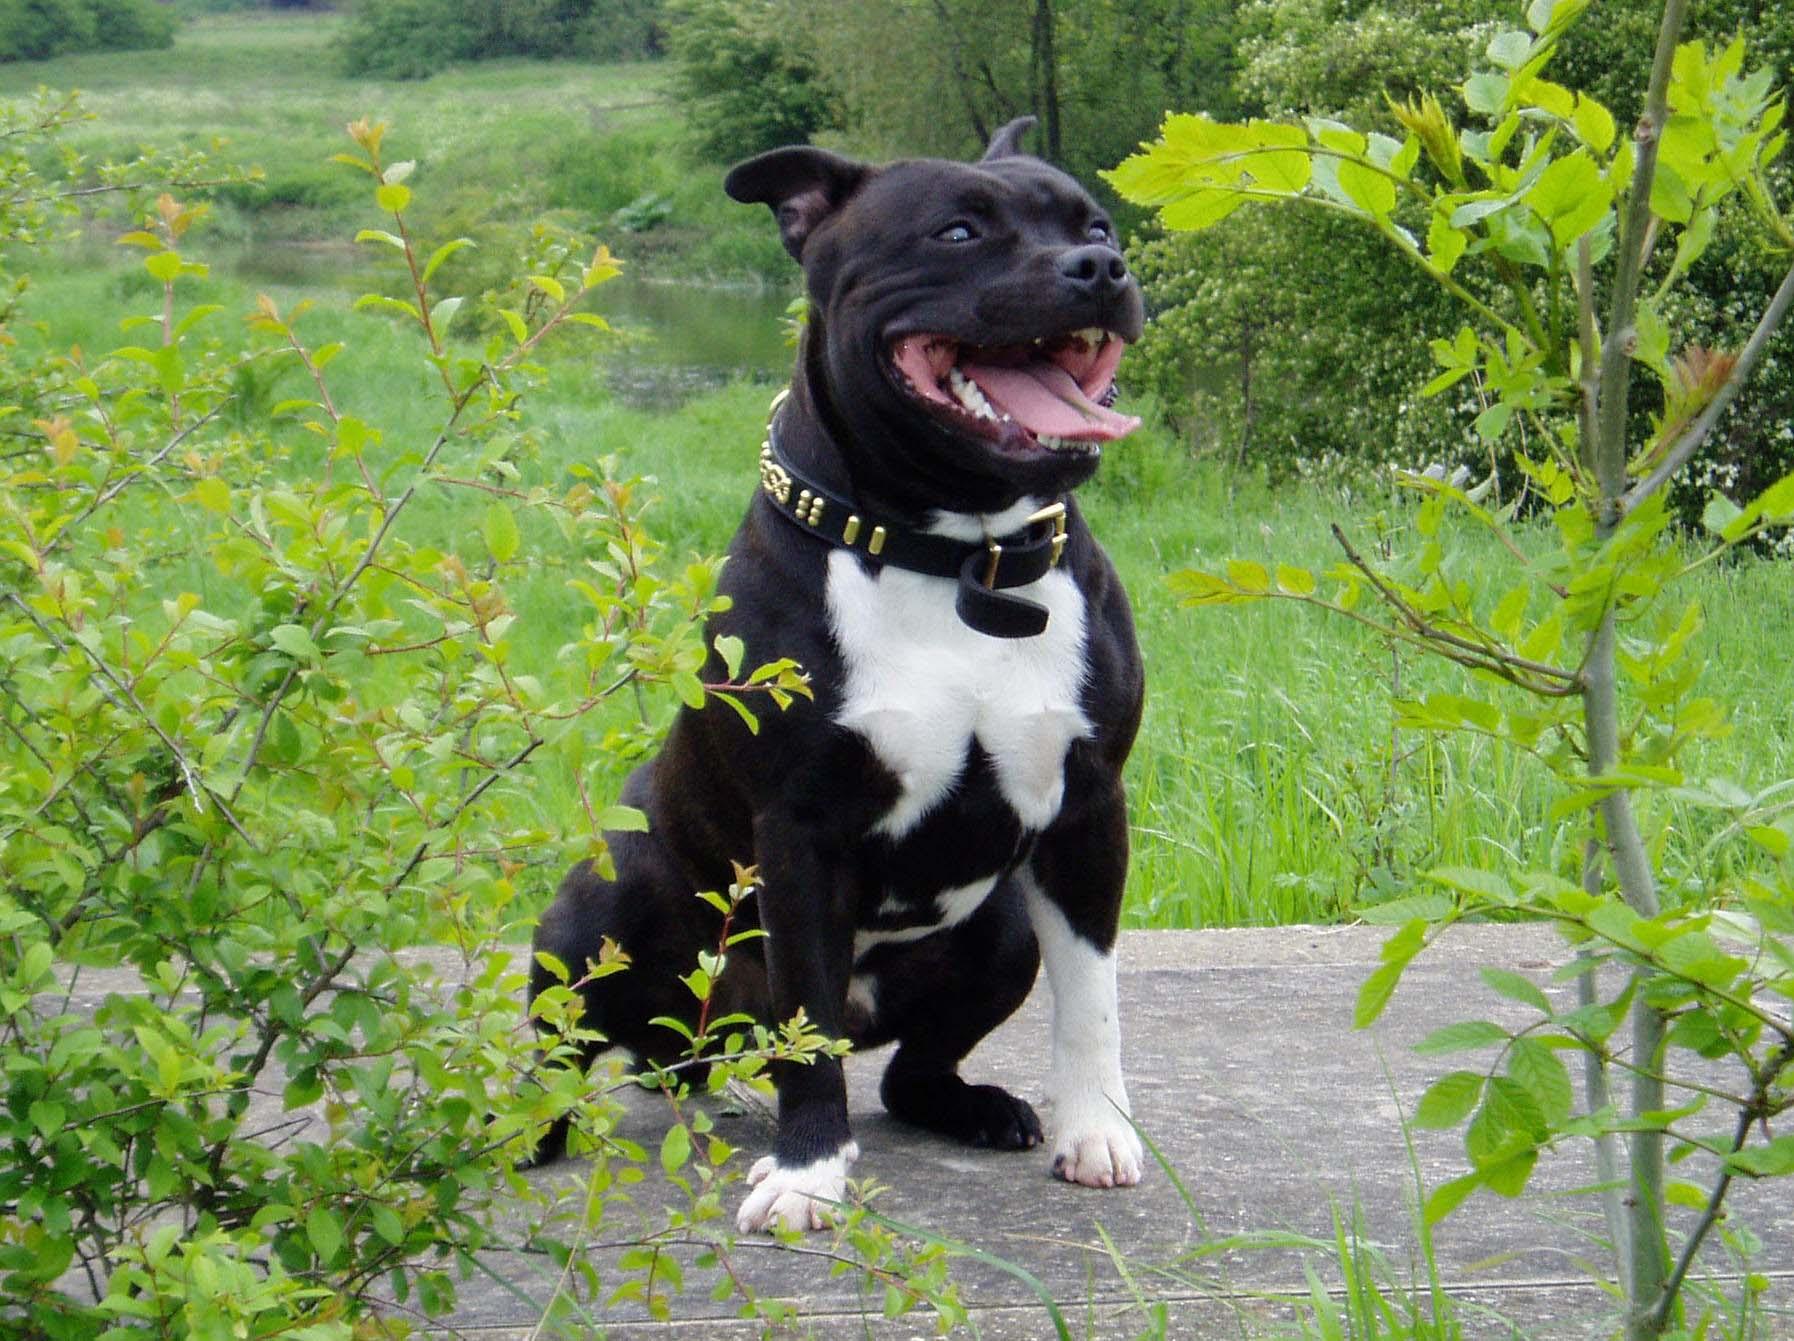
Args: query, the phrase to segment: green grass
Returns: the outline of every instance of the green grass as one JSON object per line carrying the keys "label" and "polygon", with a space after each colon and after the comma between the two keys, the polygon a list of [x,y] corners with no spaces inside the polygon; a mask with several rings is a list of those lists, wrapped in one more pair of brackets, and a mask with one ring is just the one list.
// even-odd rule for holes
{"label": "green grass", "polygon": [[[387,123],[386,160],[414,160],[419,224],[436,235],[483,234],[548,212],[672,273],[764,274],[783,264],[783,253],[756,215],[726,200],[719,187],[723,166],[691,161],[684,150],[678,114],[664,96],[664,67],[655,63],[595,64],[508,59],[460,66],[424,81],[386,82],[341,74],[332,45],[343,25],[337,15],[240,12],[197,19],[182,26],[167,51],[83,54],[48,61],[0,64],[0,97],[20,97],[41,86],[80,90],[93,119],[65,137],[92,162],[129,159],[146,146],[165,151],[211,149],[226,163],[261,170],[262,180],[221,191],[227,231],[247,247],[341,235],[366,196],[365,179],[329,161],[351,147],[343,128],[356,118]],[[622,237],[612,215],[646,196],[664,200],[668,216],[644,233]]]}
{"label": "green grass", "polygon": [[[1368,539],[1398,526],[1412,502],[1369,480],[1351,494],[1306,486],[1273,490],[1214,461],[1192,462],[1166,434],[1152,427],[1113,449],[1085,504],[1132,592],[1150,677],[1147,716],[1128,774],[1134,825],[1129,921],[1138,926],[1214,926],[1336,920],[1400,891],[1434,863],[1568,865],[1574,830],[1547,818],[1555,790],[1543,769],[1478,739],[1433,740],[1392,730],[1391,693],[1465,687],[1462,672],[1402,656],[1354,623],[1288,607],[1177,610],[1162,577],[1179,566],[1215,567],[1234,556],[1325,569],[1338,559],[1330,522]],[[287,307],[303,295],[319,302],[305,329],[314,344],[341,337],[354,350],[331,370],[338,404],[385,426],[389,453],[421,448],[434,432],[426,368],[385,318],[348,312],[352,293],[380,278],[348,273],[340,260],[355,229],[373,224],[363,177],[329,161],[344,121],[363,113],[393,120],[393,155],[418,157],[416,225],[430,242],[543,208],[604,210],[659,182],[693,202],[679,227],[704,234],[715,211],[714,245],[778,250],[762,211],[741,211],[676,155],[655,69],[514,61],[471,67],[413,85],[344,80],[328,58],[334,18],[225,16],[185,27],[173,52],[74,57],[40,66],[0,67],[0,97],[44,82],[84,86],[100,119],[76,134],[84,153],[125,153],[139,137],[172,146],[226,135],[276,182],[314,182],[282,209],[245,202],[194,236],[192,253],[226,257],[209,278],[183,285],[183,303],[224,303],[211,325],[230,341],[259,288]],[[768,387],[739,384],[659,414],[624,407],[597,389],[589,340],[553,354],[555,381],[534,403],[538,442],[522,463],[528,480],[563,481],[571,466],[609,453],[658,482],[657,533],[678,551],[720,551],[752,493]],[[1786,567],[1747,559],[1702,567],[1683,588],[1707,610],[1705,692],[1729,706],[1741,729],[1684,760],[1692,776],[1727,776],[1753,792],[1794,774],[1794,616]],[[118,312],[156,306],[149,281],[98,230],[56,265],[41,267],[16,332],[25,348],[115,348]],[[536,568],[511,585],[522,661],[545,665],[582,614],[553,531],[545,525],[524,532]],[[481,495],[447,489],[424,496],[405,520],[406,537],[480,558]],[[1669,871],[1703,879],[1702,847],[1717,821],[1677,801],[1666,858]],[[542,757],[533,802],[553,813],[577,805],[565,758]],[[244,391],[262,407],[305,391],[298,370],[271,365]],[[257,248],[280,233],[307,242],[287,268],[269,266]],[[166,567],[171,585],[199,580],[177,555]],[[683,245],[650,257],[719,255]],[[643,239],[609,238],[626,256]],[[293,469],[317,468],[301,445]]]}

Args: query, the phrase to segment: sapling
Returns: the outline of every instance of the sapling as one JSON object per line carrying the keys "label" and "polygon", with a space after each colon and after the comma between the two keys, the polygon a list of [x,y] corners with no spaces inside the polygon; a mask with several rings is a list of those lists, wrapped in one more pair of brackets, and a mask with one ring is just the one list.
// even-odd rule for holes
{"label": "sapling", "polygon": [[[1358,1000],[1356,1024],[1376,1019],[1411,960],[1453,923],[1496,909],[1552,920],[1575,946],[1576,1007],[1563,1009],[1523,975],[1490,969],[1487,985],[1537,1014],[1524,1029],[1475,1020],[1443,1027],[1420,1046],[1432,1052],[1493,1048],[1491,1064],[1445,1075],[1420,1100],[1419,1126],[1465,1126],[1469,1172],[1432,1192],[1428,1220],[1442,1219],[1479,1188],[1518,1196],[1544,1150],[1573,1135],[1594,1140],[1629,1338],[1658,1337],[1683,1322],[1689,1275],[1737,1180],[1794,1174],[1794,1137],[1775,1123],[1794,1103],[1794,870],[1794,822],[1783,786],[1758,793],[1690,774],[1691,744],[1729,729],[1720,710],[1698,694],[1698,608],[1671,604],[1676,578],[1700,562],[1670,533],[1664,492],[1750,378],[1794,295],[1792,268],[1740,349],[1677,345],[1672,295],[1721,229],[1758,230],[1783,254],[1794,248],[1794,231],[1775,193],[1785,105],[1765,72],[1747,72],[1743,43],[1681,42],[1685,3],[1669,0],[1662,14],[1642,116],[1628,137],[1600,102],[1545,77],[1554,49],[1589,0],[1533,0],[1520,27],[1495,33],[1482,68],[1460,86],[1466,124],[1432,95],[1389,106],[1400,137],[1315,118],[1298,125],[1171,116],[1157,140],[1109,174],[1116,188],[1176,230],[1212,227],[1252,201],[1290,201],[1351,216],[1374,230],[1461,303],[1466,322],[1455,338],[1434,342],[1432,396],[1465,382],[1477,396],[1476,455],[1499,450],[1527,480],[1524,498],[1489,507],[1439,471],[1403,475],[1418,496],[1416,549],[1396,562],[1372,561],[1336,526],[1343,559],[1328,571],[1236,561],[1219,573],[1179,571],[1169,581],[1190,606],[1277,599],[1327,608],[1470,670],[1469,688],[1397,704],[1402,726],[1487,735],[1539,761],[1562,783],[1550,818],[1584,824],[1586,838],[1548,869],[1431,871],[1433,887],[1372,911],[1397,927]],[[1664,868],[1660,839],[1671,801],[1727,811],[1737,852],[1681,875]],[[1741,506],[1717,496],[1705,514],[1712,548],[1724,550],[1794,521],[1794,474]],[[1464,527],[1490,533],[1511,561],[1499,571],[1454,547]],[[1584,1102],[1577,1108],[1564,1053],[1584,1059]],[[1519,505],[1549,511],[1556,548]],[[1696,1120],[1709,1107],[1730,1115],[1719,1132]],[[1678,1237],[1671,1207],[1693,1211]],[[1746,1307],[1764,1282],[1746,1277]]]}

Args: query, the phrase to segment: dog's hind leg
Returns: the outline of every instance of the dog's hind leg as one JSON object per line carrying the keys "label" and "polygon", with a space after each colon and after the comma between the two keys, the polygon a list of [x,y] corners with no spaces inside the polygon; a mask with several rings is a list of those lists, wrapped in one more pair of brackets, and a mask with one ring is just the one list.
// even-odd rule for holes
{"label": "dog's hind leg", "polygon": [[[582,1044],[579,1062],[585,1068],[609,1048],[624,1048],[640,1063],[671,1065],[681,1059],[684,1040],[672,1030],[650,1022],[658,1016],[687,1018],[695,1002],[676,974],[689,971],[711,930],[702,905],[688,892],[651,834],[616,835],[611,846],[621,874],[615,882],[604,879],[585,861],[569,871],[537,925],[532,951],[551,955],[565,967],[583,1002],[582,1026],[602,1033],[604,1042]],[[553,1123],[539,1141],[532,1162],[540,1166],[563,1155],[572,1120],[564,1116]],[[600,960],[606,938],[616,943],[630,958],[626,970],[587,980],[587,962]],[[532,955],[529,1001],[562,980]]]}
{"label": "dog's hind leg", "polygon": [[880,976],[876,1006],[880,1035],[896,1037],[899,1045],[881,1082],[881,1100],[893,1117],[970,1145],[1003,1149],[1029,1149],[1044,1140],[1041,1124],[1030,1104],[996,1085],[967,1083],[957,1072],[964,1057],[1023,1003],[1037,977],[1040,955],[1016,889],[1005,881],[968,922],[893,955],[892,971]]}

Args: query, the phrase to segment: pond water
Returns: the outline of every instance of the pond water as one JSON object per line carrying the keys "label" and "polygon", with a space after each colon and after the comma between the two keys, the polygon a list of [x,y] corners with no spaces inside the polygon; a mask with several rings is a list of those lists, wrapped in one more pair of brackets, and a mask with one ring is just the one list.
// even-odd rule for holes
{"label": "pond water", "polygon": [[645,279],[627,274],[603,286],[592,298],[592,308],[618,329],[621,337],[617,350],[601,359],[601,375],[614,394],[630,403],[652,408],[670,408],[696,393],[742,377],[773,383],[788,379],[795,353],[788,341],[787,309],[793,293],[757,285],[713,285]]}
{"label": "pond water", "polygon": [[[671,409],[696,394],[742,377],[777,384],[788,379],[795,351],[788,341],[787,309],[797,290],[758,284],[715,284],[647,278],[627,271],[595,292],[590,307],[614,326],[618,337],[597,362],[605,386],[626,403],[653,409]],[[225,263],[238,276],[258,282],[331,286],[358,291],[371,283],[366,251],[335,246],[283,245],[247,247]]]}

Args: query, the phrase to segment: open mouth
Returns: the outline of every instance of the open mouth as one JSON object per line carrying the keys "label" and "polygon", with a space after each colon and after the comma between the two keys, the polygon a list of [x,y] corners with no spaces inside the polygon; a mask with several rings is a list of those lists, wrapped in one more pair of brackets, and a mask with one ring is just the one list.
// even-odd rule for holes
{"label": "open mouth", "polygon": [[1137,428],[1141,421],[1108,408],[1114,397],[1114,373],[1126,343],[1102,328],[1091,327],[1023,344],[992,346],[969,345],[946,335],[922,333],[900,337],[892,343],[891,359],[912,394],[929,405],[943,407],[981,436],[1008,442],[1025,432],[1023,443],[1056,452],[1089,453]]}

